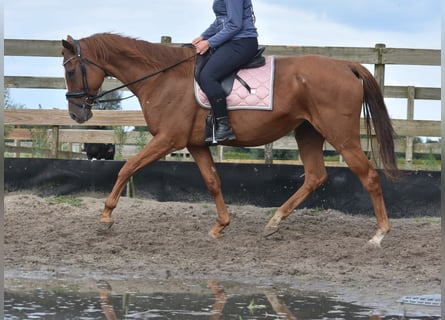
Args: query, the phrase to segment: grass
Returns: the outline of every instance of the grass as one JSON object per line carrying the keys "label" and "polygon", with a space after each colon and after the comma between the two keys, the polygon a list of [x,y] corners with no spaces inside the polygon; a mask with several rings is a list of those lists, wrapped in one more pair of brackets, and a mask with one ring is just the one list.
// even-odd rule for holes
{"label": "grass", "polygon": [[264,309],[267,307],[264,305],[260,305],[255,303],[254,299],[252,297],[252,301],[251,299],[249,306],[247,307],[251,315],[252,314],[253,316],[254,311],[260,309]]}
{"label": "grass", "polygon": [[53,293],[56,294],[64,294],[76,292],[79,292],[79,287],[80,286],[72,284],[74,285],[66,285],[56,286],[52,286],[48,288],[48,291]]}
{"label": "grass", "polygon": [[418,223],[428,223],[439,224],[441,222],[441,218],[439,217],[414,217],[413,220]]}
{"label": "grass", "polygon": [[257,159],[259,158],[255,156],[248,153],[241,153],[233,151],[225,151],[224,154],[224,159],[229,159],[244,160],[248,160]]}
{"label": "grass", "polygon": [[84,207],[84,204],[82,199],[77,198],[73,196],[68,196],[62,195],[60,196],[53,196],[46,199],[47,202],[51,204],[62,204],[62,203],[70,205],[76,207]]}
{"label": "grass", "polygon": [[272,217],[274,215],[278,208],[270,208],[266,210],[265,215],[269,217]]}

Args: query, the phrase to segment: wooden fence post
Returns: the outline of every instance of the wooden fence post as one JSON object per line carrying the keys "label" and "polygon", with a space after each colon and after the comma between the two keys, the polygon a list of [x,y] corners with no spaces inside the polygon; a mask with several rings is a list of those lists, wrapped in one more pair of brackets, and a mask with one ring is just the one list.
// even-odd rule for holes
{"label": "wooden fence post", "polygon": [[[408,91],[407,108],[407,120],[414,120],[414,107],[415,91],[415,87],[411,86],[408,86],[407,91]],[[405,158],[405,162],[408,164],[412,163],[413,157],[413,148],[414,138],[412,137],[406,137],[406,145]]]}
{"label": "wooden fence post", "polygon": [[374,75],[377,81],[378,82],[383,95],[384,95],[385,72],[385,65],[383,62],[383,56],[384,50],[387,46],[384,44],[376,44],[375,47],[377,54],[378,62],[375,64]]}
{"label": "wooden fence post", "polygon": [[161,39],[161,43],[164,44],[171,44],[172,42],[172,38],[169,36],[162,36]]}
{"label": "wooden fence post", "polygon": [[17,148],[17,150],[15,154],[16,158],[20,158],[21,141],[21,140],[16,139],[15,141],[14,139],[14,144]]}
{"label": "wooden fence post", "polygon": [[[384,96],[385,74],[385,65],[383,61],[384,50],[387,46],[384,44],[376,44],[375,47],[377,54],[377,62],[374,68],[374,75],[380,87],[383,96]],[[382,161],[378,152],[371,152],[371,161],[377,169],[383,167]],[[374,135],[371,139],[372,139],[372,145],[378,147],[377,149],[373,148],[379,151],[379,146],[377,140]]]}
{"label": "wooden fence post", "polygon": [[273,164],[273,143],[270,143],[265,145],[265,164]]}
{"label": "wooden fence post", "polygon": [[217,148],[217,161],[220,162],[224,160],[224,146],[220,145],[218,145]]}
{"label": "wooden fence post", "polygon": [[52,157],[57,159],[58,158],[59,140],[59,126],[53,126],[52,129],[52,136],[51,155]]}
{"label": "wooden fence post", "polygon": [[68,151],[67,149],[69,159],[72,159],[73,157],[73,143],[69,142],[67,145]]}

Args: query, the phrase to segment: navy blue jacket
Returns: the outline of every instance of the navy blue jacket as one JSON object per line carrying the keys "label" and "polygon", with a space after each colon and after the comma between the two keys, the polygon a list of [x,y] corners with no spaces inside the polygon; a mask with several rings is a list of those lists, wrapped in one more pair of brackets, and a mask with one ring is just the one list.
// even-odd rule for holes
{"label": "navy blue jacket", "polygon": [[216,18],[214,22],[201,34],[203,38],[209,41],[210,47],[215,48],[230,40],[236,40],[244,38],[258,37],[257,29],[254,24],[254,14],[251,0],[214,0],[213,4],[213,8]]}

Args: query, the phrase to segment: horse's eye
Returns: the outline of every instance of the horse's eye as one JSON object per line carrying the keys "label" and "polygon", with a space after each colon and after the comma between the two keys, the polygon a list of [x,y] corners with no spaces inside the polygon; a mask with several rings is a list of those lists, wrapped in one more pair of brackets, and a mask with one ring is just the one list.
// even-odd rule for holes
{"label": "horse's eye", "polygon": [[75,72],[75,69],[72,69],[67,71],[67,75],[70,77],[74,76]]}

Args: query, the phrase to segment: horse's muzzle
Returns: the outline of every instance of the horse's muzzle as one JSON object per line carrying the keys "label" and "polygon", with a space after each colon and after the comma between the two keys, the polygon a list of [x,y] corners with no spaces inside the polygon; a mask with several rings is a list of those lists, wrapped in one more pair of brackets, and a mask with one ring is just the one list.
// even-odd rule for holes
{"label": "horse's muzzle", "polygon": [[85,108],[84,110],[78,109],[82,112],[78,113],[69,111],[71,112],[69,112],[71,118],[75,121],[80,124],[85,122],[89,120],[93,115],[90,109]]}

